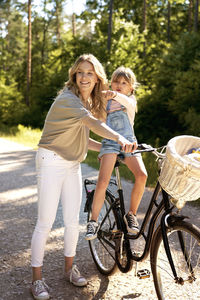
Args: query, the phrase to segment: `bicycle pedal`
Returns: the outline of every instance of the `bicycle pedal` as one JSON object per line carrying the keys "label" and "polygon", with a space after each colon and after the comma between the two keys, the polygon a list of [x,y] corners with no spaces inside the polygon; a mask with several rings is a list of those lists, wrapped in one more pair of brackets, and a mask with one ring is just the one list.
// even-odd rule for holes
{"label": "bicycle pedal", "polygon": [[150,271],[147,269],[141,269],[143,270],[139,270],[137,273],[137,277],[138,275],[139,279],[143,279],[151,277],[150,276]]}

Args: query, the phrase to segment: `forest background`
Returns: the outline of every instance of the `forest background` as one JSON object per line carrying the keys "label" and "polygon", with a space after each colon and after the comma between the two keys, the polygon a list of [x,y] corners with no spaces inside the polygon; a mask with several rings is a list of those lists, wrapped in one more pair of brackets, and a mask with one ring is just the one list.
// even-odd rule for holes
{"label": "forest background", "polygon": [[151,143],[155,146],[165,145],[168,140],[176,135],[186,134],[200,136],[200,43],[199,20],[199,0],[125,0],[100,0],[86,1],[85,9],[80,15],[72,14],[65,10],[65,5],[72,0],[41,0],[39,9],[36,9],[36,0],[0,0],[0,131],[9,130],[16,133],[20,124],[27,127],[42,129],[47,112],[55,97],[68,78],[68,70],[78,56],[84,53],[92,53],[101,61],[109,78],[114,70],[121,65],[130,67],[134,72],[140,85],[136,93],[138,104],[138,111],[135,121],[135,132],[139,142]]}

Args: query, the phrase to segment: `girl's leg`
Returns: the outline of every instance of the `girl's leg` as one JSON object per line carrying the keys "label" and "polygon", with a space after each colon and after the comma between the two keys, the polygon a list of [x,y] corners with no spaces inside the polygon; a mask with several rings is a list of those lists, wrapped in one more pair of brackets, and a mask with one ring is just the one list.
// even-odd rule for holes
{"label": "girl's leg", "polygon": [[98,179],[94,195],[93,203],[92,208],[92,213],[91,220],[93,220],[97,221],[98,217],[104,201],[105,197],[105,192],[110,180],[112,173],[116,160],[117,154],[111,153],[107,154],[104,154],[101,159],[101,161]]}
{"label": "girl's leg", "polygon": [[129,211],[132,211],[133,214],[136,215],[137,211],[139,205],[144,192],[145,187],[147,178],[147,172],[143,162],[142,157],[133,156],[131,157],[126,157],[124,162],[133,174],[134,174],[135,178],[135,182],[134,186],[132,190],[131,196],[130,207]]}
{"label": "girl's leg", "polygon": [[63,180],[63,171],[64,169],[63,164],[56,165],[56,157],[53,152],[43,149],[39,149],[36,158],[37,177],[38,183],[38,218],[37,222],[32,238],[31,246],[32,258],[31,262],[32,266],[33,277],[33,281],[40,280],[42,279],[42,267],[44,254],[44,250],[48,234],[50,230],[55,219],[62,186]]}

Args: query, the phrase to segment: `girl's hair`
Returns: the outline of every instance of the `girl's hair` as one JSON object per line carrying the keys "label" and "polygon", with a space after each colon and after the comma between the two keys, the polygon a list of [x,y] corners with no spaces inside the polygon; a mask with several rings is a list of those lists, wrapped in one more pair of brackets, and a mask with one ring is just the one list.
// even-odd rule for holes
{"label": "girl's hair", "polygon": [[133,89],[132,94],[134,94],[134,92],[138,86],[139,84],[136,79],[136,77],[132,70],[129,68],[122,66],[120,66],[114,71],[111,78],[111,82],[114,81],[118,80],[121,76],[122,77],[131,85]]}
{"label": "girl's hair", "polygon": [[94,116],[99,119],[105,120],[106,116],[106,102],[103,98],[101,94],[101,91],[108,89],[108,83],[106,75],[103,66],[95,56],[91,54],[82,54],[84,55],[79,56],[72,67],[69,70],[69,79],[65,84],[64,88],[67,87],[77,96],[80,97],[80,92],[76,83],[76,73],[80,63],[85,62],[85,61],[91,63],[98,78],[98,80],[91,94],[90,99],[88,99],[88,101],[87,105],[89,109]]}

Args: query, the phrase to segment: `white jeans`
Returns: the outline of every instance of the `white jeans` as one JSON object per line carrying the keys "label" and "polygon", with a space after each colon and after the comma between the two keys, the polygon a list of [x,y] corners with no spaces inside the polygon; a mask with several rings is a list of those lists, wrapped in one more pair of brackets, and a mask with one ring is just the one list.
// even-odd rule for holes
{"label": "white jeans", "polygon": [[31,261],[32,267],[39,267],[43,265],[44,250],[47,238],[55,219],[59,201],[61,198],[65,229],[64,234],[64,256],[71,257],[75,256],[79,232],[79,214],[82,196],[82,180],[80,163],[76,161],[67,161],[52,151],[43,148],[39,148],[36,157],[36,165],[38,185],[38,219],[32,238],[31,247],[32,255],[32,259]]}

